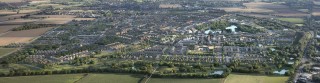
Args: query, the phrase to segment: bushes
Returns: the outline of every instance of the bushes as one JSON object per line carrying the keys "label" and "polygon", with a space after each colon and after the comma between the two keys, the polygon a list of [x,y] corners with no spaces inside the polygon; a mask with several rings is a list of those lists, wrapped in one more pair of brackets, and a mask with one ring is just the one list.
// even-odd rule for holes
{"label": "bushes", "polygon": [[36,29],[46,27],[50,27],[48,26],[50,25],[40,24],[27,23],[23,25],[23,26],[12,29],[12,31],[20,31],[25,30]]}

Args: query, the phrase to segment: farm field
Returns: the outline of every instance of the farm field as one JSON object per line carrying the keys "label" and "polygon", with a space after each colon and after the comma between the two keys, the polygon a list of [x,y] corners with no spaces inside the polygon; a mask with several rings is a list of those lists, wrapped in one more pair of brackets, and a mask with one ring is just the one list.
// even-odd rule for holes
{"label": "farm field", "polygon": [[[149,79],[148,83],[223,83],[223,79],[177,79],[163,78],[152,78],[150,79]],[[240,81],[239,83],[241,83]]]}
{"label": "farm field", "polygon": [[[143,75],[123,74],[114,74],[108,73],[106,74],[86,74],[88,75],[82,74],[74,74],[54,75],[34,76],[28,76],[8,77],[0,77],[0,83],[19,83],[27,81],[31,81],[34,83],[75,83],[73,82],[82,83],[137,83]],[[148,83],[284,83],[287,81],[288,77],[267,76],[259,75],[253,75],[235,74],[231,74],[225,79],[183,79],[163,78],[153,78],[149,79]]]}
{"label": "farm field", "polygon": [[3,46],[8,45],[12,43],[28,43],[35,37],[0,37],[0,46]]}
{"label": "farm field", "polygon": [[220,9],[225,10],[227,12],[250,12],[263,13],[271,13],[275,11],[267,9],[255,8],[217,8]]}
{"label": "farm field", "polygon": [[242,15],[255,17],[260,18],[276,18],[274,16],[268,15],[254,14],[242,14]]}
{"label": "farm field", "polygon": [[1,0],[0,2],[6,2],[10,3],[15,2],[22,2],[26,0]]}
{"label": "farm field", "polygon": [[73,20],[80,21],[86,20],[90,21],[95,20],[95,18],[76,18]]}
{"label": "farm field", "polygon": [[14,19],[10,20],[4,21],[1,23],[0,24],[4,24],[17,25],[23,25],[23,24],[37,21],[37,19],[15,19],[13,20]]}
{"label": "farm field", "polygon": [[21,83],[25,82],[40,83],[72,83],[84,76],[84,74],[68,74],[64,75],[53,75],[37,76],[26,76],[10,77],[1,77],[0,79],[0,83]]}
{"label": "farm field", "polygon": [[293,23],[299,24],[304,23],[304,20],[301,18],[278,18],[279,20]]}
{"label": "farm field", "polygon": [[89,75],[81,74],[66,74],[62,75],[53,75],[35,76],[28,76],[10,77],[0,77],[0,83],[20,83],[24,82],[41,83],[76,83],[74,82],[81,83],[137,83],[139,80],[141,76],[138,75],[137,77],[126,74],[87,74]]}
{"label": "farm field", "polygon": [[10,31],[7,33],[0,36],[1,37],[35,37],[39,36],[44,33],[53,28],[51,27],[47,27],[49,28],[44,28],[32,29],[28,30],[16,31]]}
{"label": "farm field", "polygon": [[[11,10],[0,10],[0,15],[10,15],[17,14],[17,11]],[[29,10],[24,9],[23,10],[19,10],[19,14],[26,14],[39,11],[41,10],[35,9],[27,9]]]}
{"label": "farm field", "polygon": [[13,51],[17,49],[14,48],[0,48],[0,58],[3,56],[8,54],[9,53],[13,52]]}
{"label": "farm field", "polygon": [[225,79],[224,83],[286,83],[286,82],[288,79],[288,77],[283,77],[271,76],[255,75],[249,75],[235,74],[231,74]]}
{"label": "farm field", "polygon": [[63,17],[59,18],[46,18],[42,20],[40,20],[36,23],[41,24],[65,24],[73,20],[73,18],[70,18]]}
{"label": "farm field", "polygon": [[0,21],[5,21],[14,19],[21,18],[21,16],[24,16],[28,14],[16,14],[12,15],[4,16],[0,17]]}
{"label": "farm field", "polygon": [[47,18],[73,18],[77,16],[67,15],[33,15],[29,17],[32,18],[42,18],[40,17]]}
{"label": "farm field", "polygon": [[277,9],[290,8],[288,6],[277,4],[272,3],[260,2],[251,2],[250,3],[246,3],[242,4],[244,5],[248,8],[256,8],[271,9]]}
{"label": "farm field", "polygon": [[135,76],[130,75],[126,74],[89,74],[89,75],[84,78],[83,78],[76,83],[137,83],[140,79],[142,76],[139,75]]}
{"label": "farm field", "polygon": [[21,25],[1,25],[0,28],[0,37],[1,35],[1,34],[5,32],[10,31],[10,30],[20,26]]}
{"label": "farm field", "polygon": [[[320,8],[315,8],[313,11],[312,15],[316,16],[320,16]],[[319,1],[319,3],[320,3],[320,2]]]}

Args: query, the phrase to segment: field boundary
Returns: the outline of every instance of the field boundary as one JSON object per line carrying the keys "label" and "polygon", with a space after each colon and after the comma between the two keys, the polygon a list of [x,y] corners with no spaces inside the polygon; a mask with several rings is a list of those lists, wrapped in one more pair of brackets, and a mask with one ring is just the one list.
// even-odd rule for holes
{"label": "field boundary", "polygon": [[78,82],[89,75],[90,74],[83,74],[83,76],[79,79],[73,82],[73,83],[77,83]]}

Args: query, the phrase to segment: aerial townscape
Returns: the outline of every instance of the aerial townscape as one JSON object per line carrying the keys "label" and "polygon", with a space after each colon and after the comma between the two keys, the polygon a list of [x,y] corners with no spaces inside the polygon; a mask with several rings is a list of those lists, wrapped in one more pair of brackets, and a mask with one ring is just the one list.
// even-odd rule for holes
{"label": "aerial townscape", "polygon": [[0,0],[0,83],[320,83],[320,0]]}

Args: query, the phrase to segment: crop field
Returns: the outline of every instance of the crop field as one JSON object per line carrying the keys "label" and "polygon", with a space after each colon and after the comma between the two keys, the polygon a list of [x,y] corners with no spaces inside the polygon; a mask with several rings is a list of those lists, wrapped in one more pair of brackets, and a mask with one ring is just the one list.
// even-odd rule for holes
{"label": "crop field", "polygon": [[96,10],[70,10],[70,12],[94,12]]}
{"label": "crop field", "polygon": [[150,79],[149,79],[148,83],[223,83],[223,79],[178,79],[164,78],[152,78]]}
{"label": "crop field", "polygon": [[5,32],[10,31],[10,30],[20,26],[21,25],[1,25],[0,28],[0,37],[1,35],[1,34]]}
{"label": "crop field", "polygon": [[59,4],[41,4],[36,6],[41,7],[54,6],[62,6]]}
{"label": "crop field", "polygon": [[26,0],[1,0],[0,2],[6,2],[10,3],[15,2],[22,2]]}
{"label": "crop field", "polygon": [[5,10],[0,10],[0,15],[6,15],[17,14],[17,12]]}
{"label": "crop field", "polygon": [[286,82],[288,79],[288,77],[269,76],[257,75],[249,75],[235,74],[231,74],[226,78],[224,83],[286,83]]}
{"label": "crop field", "polygon": [[28,14],[14,14],[16,15],[12,15],[4,16],[0,17],[0,21],[2,21],[11,20],[16,18],[17,19],[22,17],[20,16],[24,16]]}
{"label": "crop field", "polygon": [[288,6],[271,3],[259,2],[251,2],[249,3],[244,3],[244,5],[248,8],[256,8],[271,9],[277,9],[290,8]]}
{"label": "crop field", "polygon": [[[9,10],[0,10],[0,15],[12,15],[17,14],[17,11]],[[27,14],[39,11],[41,10],[34,9],[30,10],[32,9],[28,10],[21,10],[20,9],[19,14]]]}
{"label": "crop field", "polygon": [[33,15],[29,17],[34,18],[73,18],[77,16],[69,15]]}
{"label": "crop field", "polygon": [[11,19],[13,20],[8,20],[1,23],[0,24],[4,24],[17,25],[21,25],[27,23],[35,22],[38,20],[36,19],[13,19],[15,20]]}
{"label": "crop field", "polygon": [[65,24],[73,20],[73,18],[45,18],[47,19],[40,20],[36,23],[40,24]]}
{"label": "crop field", "polygon": [[314,9],[312,14],[315,16],[320,16],[320,9]]}
{"label": "crop field", "polygon": [[28,43],[35,37],[0,37],[0,46],[3,46],[8,45],[12,43]]}
{"label": "crop field", "polygon": [[95,20],[95,18],[75,18],[74,20],[78,21],[89,20],[90,21]]}
{"label": "crop field", "polygon": [[7,33],[2,35],[1,37],[35,37],[39,36],[44,33],[53,28],[51,27],[47,28],[43,28],[33,29],[28,30],[16,31],[10,31]]}
{"label": "crop field", "polygon": [[264,13],[270,13],[275,11],[268,9],[254,8],[217,8],[219,9],[226,10],[224,11],[231,12],[251,12]]}
{"label": "crop field", "polygon": [[255,17],[260,18],[276,18],[274,16],[268,15],[254,14],[242,14],[242,15]]}
{"label": "crop field", "polygon": [[17,49],[13,48],[0,48],[0,58],[3,56],[8,54],[14,51],[15,50]]}
{"label": "crop field", "polygon": [[299,24],[304,23],[304,20],[301,18],[278,18],[279,20],[293,23]]}

